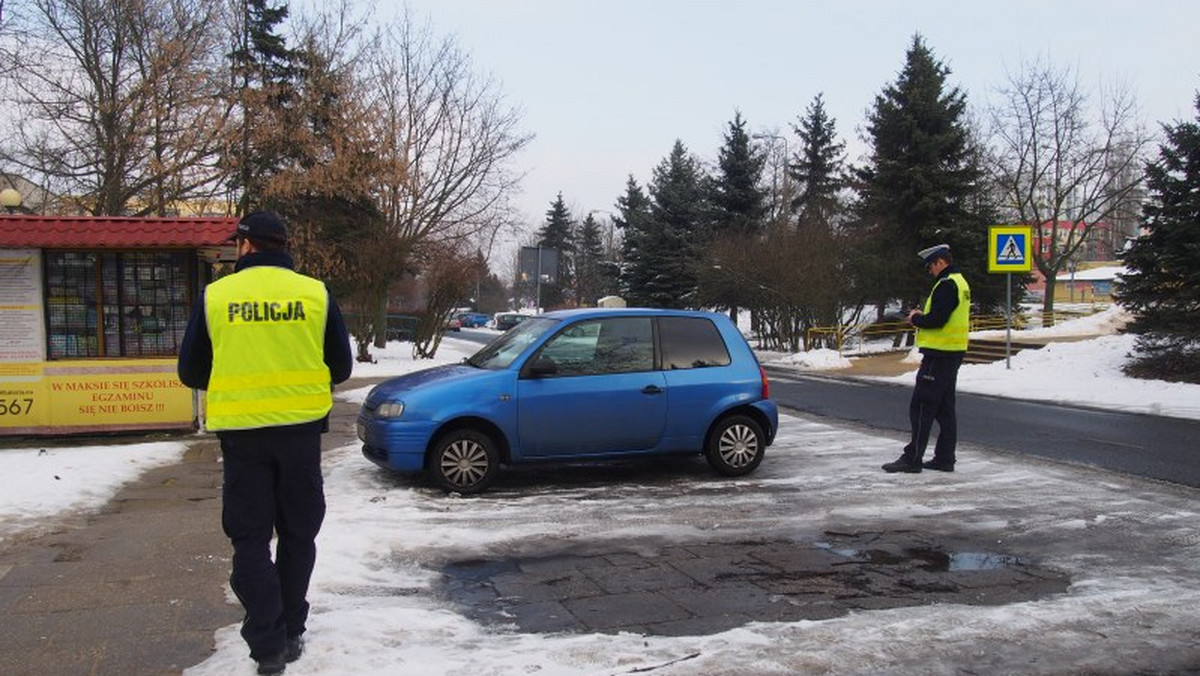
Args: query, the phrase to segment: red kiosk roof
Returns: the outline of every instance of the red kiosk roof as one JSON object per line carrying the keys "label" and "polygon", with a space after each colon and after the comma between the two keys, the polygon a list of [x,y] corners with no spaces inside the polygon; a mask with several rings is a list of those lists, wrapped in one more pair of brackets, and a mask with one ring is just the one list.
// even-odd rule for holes
{"label": "red kiosk roof", "polygon": [[176,218],[154,217],[94,217],[42,216],[14,214],[0,214],[0,248],[196,248],[222,245],[236,226],[237,218],[231,217],[218,218],[206,217]]}

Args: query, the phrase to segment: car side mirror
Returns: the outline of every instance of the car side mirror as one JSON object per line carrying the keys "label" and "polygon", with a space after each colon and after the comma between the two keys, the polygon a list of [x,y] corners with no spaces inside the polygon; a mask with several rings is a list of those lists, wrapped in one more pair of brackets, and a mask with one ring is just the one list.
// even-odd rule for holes
{"label": "car side mirror", "polygon": [[530,363],[526,368],[526,372],[529,377],[536,378],[541,378],[556,375],[558,372],[557,364],[553,359],[543,356],[539,356]]}

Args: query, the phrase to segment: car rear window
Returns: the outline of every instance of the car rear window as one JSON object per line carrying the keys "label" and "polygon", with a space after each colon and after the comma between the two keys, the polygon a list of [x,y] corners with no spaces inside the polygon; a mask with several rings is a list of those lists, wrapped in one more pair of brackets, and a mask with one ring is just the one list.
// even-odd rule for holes
{"label": "car rear window", "polygon": [[663,317],[658,319],[663,359],[663,368],[668,370],[697,368],[729,365],[731,361],[729,353],[719,331],[710,319],[699,317]]}

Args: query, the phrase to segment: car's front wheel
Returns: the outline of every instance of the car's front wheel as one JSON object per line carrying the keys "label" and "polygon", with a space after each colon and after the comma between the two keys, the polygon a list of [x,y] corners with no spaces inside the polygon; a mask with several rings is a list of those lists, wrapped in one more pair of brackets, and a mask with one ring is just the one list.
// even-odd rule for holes
{"label": "car's front wheel", "polygon": [[466,494],[475,494],[484,491],[494,480],[499,468],[499,455],[494,442],[487,434],[474,429],[457,429],[449,432],[440,437],[434,445],[427,467],[435,483],[445,491]]}
{"label": "car's front wheel", "polygon": [[725,476],[740,476],[752,472],[762,461],[766,446],[766,437],[760,424],[751,417],[736,413],[719,421],[709,438],[705,454],[710,465],[719,473]]}

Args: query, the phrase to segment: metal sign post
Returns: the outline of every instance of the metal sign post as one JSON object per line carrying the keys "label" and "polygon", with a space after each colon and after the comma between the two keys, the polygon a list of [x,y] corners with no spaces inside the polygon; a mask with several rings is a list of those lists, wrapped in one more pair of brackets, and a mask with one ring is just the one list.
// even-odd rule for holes
{"label": "metal sign post", "polygon": [[1006,368],[1011,369],[1012,294],[1012,272],[1029,272],[1032,268],[1031,245],[1033,229],[1029,226],[990,226],[988,236],[988,273],[1006,273],[1006,339],[1005,344]]}
{"label": "metal sign post", "polygon": [[1011,369],[1011,343],[1012,321],[1012,277],[1011,273],[1006,273],[1006,339],[1005,343],[1006,369]]}

